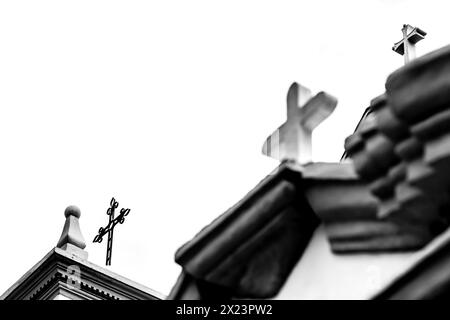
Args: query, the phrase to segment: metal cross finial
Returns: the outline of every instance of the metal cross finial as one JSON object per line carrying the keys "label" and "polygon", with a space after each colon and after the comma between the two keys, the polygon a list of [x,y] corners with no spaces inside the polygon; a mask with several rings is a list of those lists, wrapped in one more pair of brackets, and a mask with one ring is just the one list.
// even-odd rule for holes
{"label": "metal cross finial", "polygon": [[106,259],[106,265],[111,265],[112,248],[113,240],[113,234],[114,228],[118,223],[122,224],[125,220],[125,216],[129,215],[130,209],[126,209],[122,208],[119,215],[115,219],[115,209],[118,209],[119,204],[113,197],[110,202],[110,208],[108,208],[106,213],[109,217],[109,223],[105,228],[101,227],[99,230],[98,235],[96,235],[93,241],[94,242],[102,243],[103,237],[107,232],[108,236],[107,248]]}
{"label": "metal cross finial", "polygon": [[263,154],[279,160],[295,160],[302,164],[312,161],[312,131],[333,112],[337,104],[337,100],[332,96],[324,92],[317,93],[313,98],[310,90],[294,82],[289,89],[287,97],[287,121],[281,126],[270,136],[266,140],[262,149]]}
{"label": "metal cross finial", "polygon": [[403,39],[396,43],[394,45],[392,49],[396,52],[404,56],[404,60],[405,64],[406,64],[415,59],[415,44],[426,37],[426,32],[417,27],[413,27],[408,24],[404,24],[402,30],[403,35]]}

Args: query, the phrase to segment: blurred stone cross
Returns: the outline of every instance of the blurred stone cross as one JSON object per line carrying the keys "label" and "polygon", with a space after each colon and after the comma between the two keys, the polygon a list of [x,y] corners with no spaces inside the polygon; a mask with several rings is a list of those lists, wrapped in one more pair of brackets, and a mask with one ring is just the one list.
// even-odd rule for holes
{"label": "blurred stone cross", "polygon": [[404,24],[402,30],[403,35],[403,39],[398,42],[394,44],[392,50],[404,56],[404,63],[406,64],[415,59],[415,44],[426,37],[426,32],[417,27],[413,27],[408,24]]}
{"label": "blurred stone cross", "polygon": [[313,97],[309,89],[294,82],[289,88],[287,96],[287,121],[282,125],[270,136],[266,140],[263,146],[263,154],[279,160],[294,160],[302,164],[304,164],[312,161],[312,131],[333,112],[337,104],[336,98],[324,92],[319,93]]}
{"label": "blurred stone cross", "polygon": [[93,241],[94,242],[102,243],[103,237],[107,232],[108,236],[107,248],[106,261],[106,265],[111,265],[112,250],[113,240],[113,234],[114,228],[118,223],[122,224],[125,220],[125,216],[129,215],[130,209],[126,209],[122,208],[119,215],[115,219],[115,209],[118,209],[119,204],[113,196],[110,202],[110,206],[107,210],[107,214],[109,217],[109,223],[105,228],[101,227],[98,233],[95,237]]}

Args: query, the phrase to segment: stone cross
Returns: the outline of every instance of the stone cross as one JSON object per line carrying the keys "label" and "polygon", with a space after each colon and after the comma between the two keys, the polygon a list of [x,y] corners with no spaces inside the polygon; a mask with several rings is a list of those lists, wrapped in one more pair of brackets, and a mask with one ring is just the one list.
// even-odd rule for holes
{"label": "stone cross", "polygon": [[263,146],[263,154],[279,160],[294,160],[302,164],[307,163],[312,161],[312,131],[333,112],[337,104],[336,98],[324,92],[317,93],[313,98],[309,89],[294,82],[288,90],[287,99],[287,121],[281,126],[270,136],[266,140]]}
{"label": "stone cross", "polygon": [[392,49],[396,52],[404,56],[404,63],[407,64],[415,58],[415,44],[426,37],[426,32],[417,27],[413,27],[408,24],[404,24],[402,30],[403,35],[403,39],[396,43],[394,45]]}

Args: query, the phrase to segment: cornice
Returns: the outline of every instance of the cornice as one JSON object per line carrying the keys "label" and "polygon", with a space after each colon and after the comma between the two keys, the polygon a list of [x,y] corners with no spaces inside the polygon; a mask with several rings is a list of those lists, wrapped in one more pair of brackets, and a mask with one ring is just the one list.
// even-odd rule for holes
{"label": "cornice", "polygon": [[[192,240],[179,249],[175,259],[183,268],[186,275],[183,279],[194,279],[205,297],[217,288],[236,297],[255,298],[263,298],[274,296],[283,284],[287,276],[300,257],[319,221],[312,211],[303,195],[300,184],[301,176],[301,168],[292,163],[285,162],[251,191],[248,195],[205,228]],[[180,283],[180,288],[186,287]],[[172,297],[178,294],[173,292]]]}
{"label": "cornice", "polygon": [[[35,266],[4,294],[2,295],[1,299],[20,299],[26,300],[47,299],[55,292],[63,289],[79,299],[108,300],[162,299],[161,295],[154,295],[145,291],[145,288],[141,285],[134,286],[132,281],[96,266],[89,262],[58,248],[54,248]],[[78,278],[68,273],[69,268],[73,266],[79,268],[80,274]],[[72,283],[73,279],[78,279],[78,285],[68,285],[69,282]]]}

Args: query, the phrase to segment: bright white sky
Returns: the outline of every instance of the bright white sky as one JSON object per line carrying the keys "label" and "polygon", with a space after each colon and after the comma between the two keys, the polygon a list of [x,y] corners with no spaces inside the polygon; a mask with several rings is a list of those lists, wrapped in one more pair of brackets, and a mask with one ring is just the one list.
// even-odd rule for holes
{"label": "bright white sky", "polygon": [[89,260],[104,266],[105,244],[92,244],[99,227],[107,223],[106,209],[112,196],[132,211],[125,223],[116,227],[111,270],[167,295],[181,270],[173,261],[174,251],[212,220],[241,198],[276,166],[278,162],[261,154],[262,143],[285,119],[285,96],[290,83],[296,80],[314,91],[325,90],[340,99],[335,112],[314,134],[314,159],[318,161],[338,161],[343,151],[344,138],[352,132],[368,102],[383,91],[387,75],[403,64],[403,58],[391,50],[393,43],[400,40],[402,23],[421,27],[429,34],[416,48],[419,55],[448,44],[449,25],[447,1],[169,1],[4,1],[0,3],[0,134],[1,138],[0,183],[1,204],[0,245],[2,253],[0,293],[4,291],[56,245],[63,227],[65,207],[73,203],[81,208],[81,228],[88,244]]}

